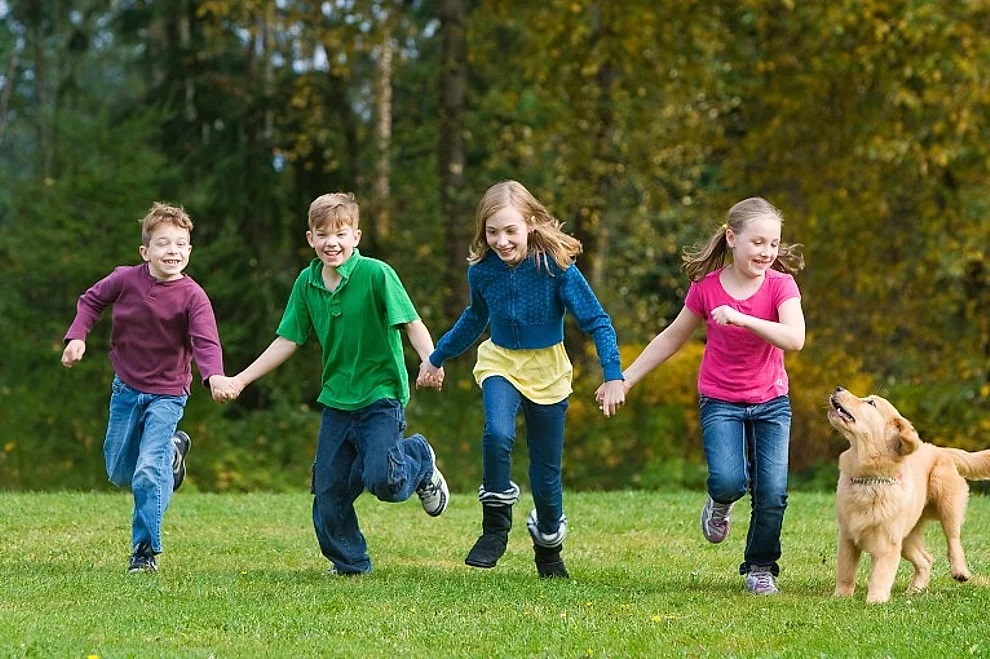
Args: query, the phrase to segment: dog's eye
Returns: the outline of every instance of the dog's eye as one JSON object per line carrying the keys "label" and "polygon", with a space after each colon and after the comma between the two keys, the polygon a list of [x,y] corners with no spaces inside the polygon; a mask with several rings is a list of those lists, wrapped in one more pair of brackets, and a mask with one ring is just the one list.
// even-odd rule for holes
{"label": "dog's eye", "polygon": [[870,405],[876,408],[876,403],[874,399],[867,399],[866,402]]}

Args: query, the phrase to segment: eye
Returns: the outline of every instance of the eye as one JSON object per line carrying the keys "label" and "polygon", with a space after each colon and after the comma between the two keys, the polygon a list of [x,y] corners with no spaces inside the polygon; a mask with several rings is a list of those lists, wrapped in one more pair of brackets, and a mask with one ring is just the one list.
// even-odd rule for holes
{"label": "eye", "polygon": [[877,407],[874,399],[867,399],[866,401],[867,403],[875,408]]}

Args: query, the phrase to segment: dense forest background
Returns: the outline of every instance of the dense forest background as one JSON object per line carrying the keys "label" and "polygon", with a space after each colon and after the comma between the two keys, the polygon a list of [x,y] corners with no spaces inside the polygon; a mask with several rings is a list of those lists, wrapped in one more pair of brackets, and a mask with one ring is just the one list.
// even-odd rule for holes
{"label": "dense forest background", "polygon": [[[826,396],[836,385],[890,397],[930,441],[967,448],[990,447],[990,171],[990,5],[984,2],[933,3],[926,0],[724,0],[483,0],[0,0],[0,324],[0,489],[105,488],[102,447],[111,372],[107,361],[108,317],[92,333],[86,360],[68,371],[58,361],[78,295],[118,264],[138,262],[139,220],[156,199],[184,205],[196,223],[189,273],[209,291],[217,312],[228,372],[241,370],[271,341],[294,277],[313,256],[304,239],[308,203],[324,191],[353,190],[362,204],[363,253],[389,261],[398,271],[436,340],[465,305],[466,250],[476,201],[490,184],[509,177],[525,183],[585,245],[579,263],[617,325],[625,365],[678,313],[688,281],[680,269],[680,251],[710,234],[731,204],[746,196],[763,195],[785,212],[784,240],[803,244],[808,266],[799,276],[808,328],[806,348],[788,356],[794,411],[792,471],[796,485],[831,487],[842,442],[825,421]],[[618,418],[601,419],[591,395],[602,379],[592,348],[572,326],[567,340],[577,369],[565,450],[567,488],[654,488],[700,486],[705,474],[697,421],[695,379],[704,339],[702,334],[634,391]],[[188,483],[206,491],[307,488],[318,423],[316,349],[312,344],[229,406],[215,405],[205,390],[194,390],[182,426],[195,438]],[[471,377],[473,350],[448,365],[445,389],[416,391],[408,410],[410,429],[430,436],[453,488],[471,492],[480,480],[481,400]],[[514,465],[524,483],[525,450]]]}

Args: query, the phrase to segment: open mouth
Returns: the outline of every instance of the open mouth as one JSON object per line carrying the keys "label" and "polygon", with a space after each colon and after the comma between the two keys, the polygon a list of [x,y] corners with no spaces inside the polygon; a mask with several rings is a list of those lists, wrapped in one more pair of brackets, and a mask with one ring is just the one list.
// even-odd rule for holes
{"label": "open mouth", "polygon": [[855,421],[854,417],[839,403],[836,395],[832,394],[829,399],[832,412],[841,419],[846,422],[851,423]]}

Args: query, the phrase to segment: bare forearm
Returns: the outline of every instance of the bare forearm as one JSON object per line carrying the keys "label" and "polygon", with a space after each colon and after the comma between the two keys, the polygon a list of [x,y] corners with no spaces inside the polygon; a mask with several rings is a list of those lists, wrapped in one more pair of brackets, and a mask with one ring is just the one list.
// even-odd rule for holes
{"label": "bare forearm", "polygon": [[644,378],[647,374],[671,357],[679,348],[681,344],[675,344],[666,333],[661,333],[654,338],[629,367],[623,371],[627,387],[631,388]]}
{"label": "bare forearm", "polygon": [[690,311],[687,307],[683,307],[678,315],[670,325],[653,339],[650,343],[629,367],[623,372],[626,382],[626,390],[630,389],[651,371],[668,359],[681,348],[701,322],[701,318]]}
{"label": "bare forearm", "polygon": [[418,320],[405,325],[405,329],[410,343],[420,358],[421,362],[426,362],[434,350],[434,343],[428,329],[422,321]]}
{"label": "bare forearm", "polygon": [[803,347],[805,339],[805,331],[803,326],[794,326],[783,323],[765,320],[746,315],[738,325],[748,330],[770,344],[785,351],[800,351]]}
{"label": "bare forearm", "polygon": [[234,377],[244,386],[251,383],[272,371],[289,359],[298,347],[297,344],[281,337],[277,337],[254,362]]}

